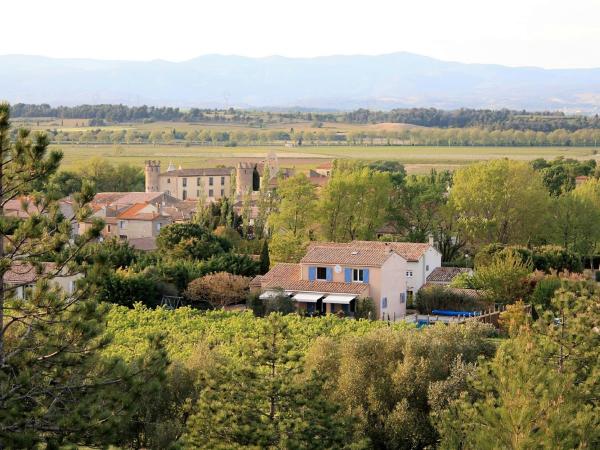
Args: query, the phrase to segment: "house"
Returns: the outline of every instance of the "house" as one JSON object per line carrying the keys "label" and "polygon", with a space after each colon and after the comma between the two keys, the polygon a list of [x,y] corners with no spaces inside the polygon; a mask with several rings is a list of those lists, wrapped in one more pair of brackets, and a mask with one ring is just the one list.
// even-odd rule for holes
{"label": "house", "polygon": [[449,285],[455,277],[461,274],[466,273],[472,275],[474,271],[470,268],[456,267],[437,267],[427,276],[426,280],[426,284],[431,285]]}
{"label": "house", "polygon": [[[48,212],[42,206],[35,204],[33,198],[26,196],[21,196],[21,197],[10,199],[4,204],[3,211],[3,215],[8,216],[15,217],[24,219],[29,217],[33,214],[45,214]],[[74,212],[73,203],[71,199],[67,197],[58,201],[58,207],[61,214],[66,218],[70,220],[72,224],[71,231],[71,237],[76,237],[79,228],[77,223],[74,219]]]}
{"label": "house", "polygon": [[30,263],[23,262],[21,263],[13,263],[10,269],[4,273],[3,280],[6,292],[14,292],[15,297],[21,299],[26,298],[28,289],[33,288],[36,282],[40,279],[45,277],[49,277],[54,285],[60,287],[66,294],[72,294],[75,290],[75,284],[76,280],[82,277],[82,274],[67,274],[65,270],[59,270],[55,263],[45,262],[40,263],[40,267],[37,267]]}
{"label": "house", "polygon": [[406,314],[406,279],[407,261],[390,247],[378,246],[368,247],[361,245],[327,243],[323,245],[317,243],[310,246],[299,264],[277,264],[268,273],[253,280],[251,286],[262,291],[261,298],[265,299],[275,295],[282,290],[296,301],[299,309],[309,314],[332,313],[342,312],[347,315],[353,315],[356,310],[356,303],[358,299],[370,297],[374,301],[377,317],[386,318],[400,318]]}
{"label": "house", "polygon": [[314,170],[316,173],[322,176],[327,177],[331,177],[331,175],[333,168],[333,163],[332,161],[328,161],[317,166]]}
{"label": "house", "polygon": [[405,275],[407,286],[407,298],[410,300],[426,282],[427,278],[436,268],[441,267],[441,254],[434,246],[432,240],[428,243],[391,242],[369,241],[355,241],[351,244],[356,245],[384,247],[388,246],[401,256],[407,261],[407,266]]}

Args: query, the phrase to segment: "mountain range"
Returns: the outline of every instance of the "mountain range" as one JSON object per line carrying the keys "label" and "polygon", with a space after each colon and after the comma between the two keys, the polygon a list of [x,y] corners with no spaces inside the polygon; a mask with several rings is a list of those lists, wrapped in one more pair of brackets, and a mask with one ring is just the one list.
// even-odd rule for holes
{"label": "mountain range", "polygon": [[48,103],[54,106],[104,103],[211,108],[218,107],[349,110],[358,108],[383,109],[414,107],[433,107],[442,109],[471,108],[546,110],[592,113],[600,113],[600,69],[550,69],[450,62],[410,53],[402,52],[375,56],[330,56],[310,58],[291,58],[277,56],[258,58],[224,55],[206,55],[183,62],[64,59],[22,55],[0,55],[0,98],[15,103]]}

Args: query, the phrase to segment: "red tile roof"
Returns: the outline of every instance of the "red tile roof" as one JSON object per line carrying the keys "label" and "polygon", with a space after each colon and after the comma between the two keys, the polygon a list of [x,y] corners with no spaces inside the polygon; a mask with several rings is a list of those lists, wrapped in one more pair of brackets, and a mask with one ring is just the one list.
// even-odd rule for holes
{"label": "red tile roof", "polygon": [[462,273],[471,273],[473,269],[458,267],[438,267],[431,272],[427,278],[427,282],[434,283],[444,283],[448,284],[458,275]]}
{"label": "red tile roof", "polygon": [[429,248],[433,246],[427,243],[392,242],[372,241],[354,241],[349,245],[385,248],[390,248],[408,261],[413,262],[418,261]]}
{"label": "red tile roof", "polygon": [[4,283],[11,284],[26,284],[33,283],[42,275],[46,275],[56,270],[56,264],[52,263],[41,263],[41,273],[37,271],[39,269],[30,263],[13,263],[10,269],[3,276]]}
{"label": "red tile roof", "polygon": [[297,280],[291,280],[280,278],[262,284],[262,289],[273,289],[280,288],[287,291],[312,292],[335,293],[343,293],[360,295],[364,294],[368,291],[369,285],[364,283],[349,283],[337,282],[319,281]]}
{"label": "red tile roof", "polygon": [[332,243],[314,243],[310,245],[306,254],[300,262],[304,263],[339,264],[350,264],[380,267],[389,258],[392,253],[392,248],[381,246],[376,246],[354,245],[354,243]]}

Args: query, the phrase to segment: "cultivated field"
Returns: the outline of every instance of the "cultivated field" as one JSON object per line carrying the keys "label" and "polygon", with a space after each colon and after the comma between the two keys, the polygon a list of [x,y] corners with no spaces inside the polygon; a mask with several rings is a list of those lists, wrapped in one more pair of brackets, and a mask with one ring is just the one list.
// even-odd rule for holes
{"label": "cultivated field", "polygon": [[281,167],[294,167],[301,170],[312,168],[323,162],[336,158],[370,159],[386,159],[397,160],[405,164],[408,172],[419,173],[428,172],[431,168],[452,170],[462,165],[482,160],[505,158],[520,160],[531,160],[537,158],[553,159],[560,156],[578,159],[597,159],[594,149],[589,147],[444,147],[422,146],[350,146],[346,145],[289,147],[279,146],[245,146],[233,147],[211,146],[157,145],[144,144],[140,145],[59,145],[52,148],[61,148],[64,153],[63,169],[71,169],[83,165],[92,157],[101,157],[115,163],[128,163],[141,166],[146,159],[159,159],[166,166],[170,161],[183,167],[206,167],[218,165],[232,165],[241,160],[259,161],[271,152],[276,153]]}

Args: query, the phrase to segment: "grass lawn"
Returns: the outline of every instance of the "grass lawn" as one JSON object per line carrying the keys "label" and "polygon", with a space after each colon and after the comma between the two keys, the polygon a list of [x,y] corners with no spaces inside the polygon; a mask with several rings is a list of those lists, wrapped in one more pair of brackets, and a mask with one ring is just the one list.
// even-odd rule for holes
{"label": "grass lawn", "polygon": [[166,166],[170,161],[185,168],[221,165],[233,165],[240,160],[259,161],[272,152],[277,153],[281,167],[294,167],[301,170],[312,168],[325,161],[336,158],[374,159],[386,159],[397,160],[405,164],[409,172],[418,173],[428,172],[432,168],[452,170],[463,165],[473,162],[504,157],[517,160],[531,160],[537,158],[553,159],[560,156],[578,159],[597,159],[593,148],[587,147],[444,147],[422,146],[305,146],[292,148],[281,146],[240,146],[236,147],[210,146],[158,145],[100,145],[57,145],[52,148],[61,148],[64,154],[63,169],[72,169],[85,164],[91,157],[101,157],[115,163],[127,163],[141,166],[146,159],[159,159]]}

